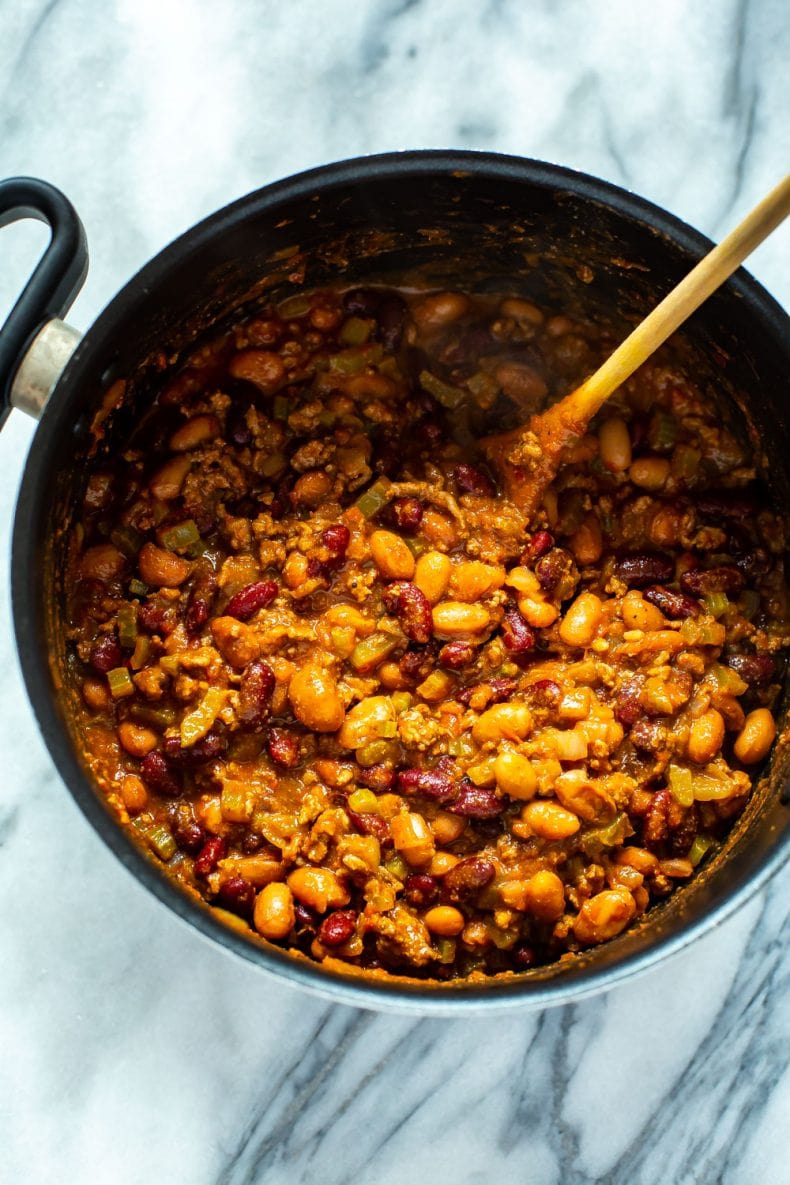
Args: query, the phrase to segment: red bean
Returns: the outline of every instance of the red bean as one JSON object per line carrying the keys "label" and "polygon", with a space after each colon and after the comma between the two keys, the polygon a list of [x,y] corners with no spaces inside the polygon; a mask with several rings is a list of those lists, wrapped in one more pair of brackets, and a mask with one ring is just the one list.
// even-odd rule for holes
{"label": "red bean", "polygon": [[342,523],[331,524],[321,533],[321,542],[331,555],[338,558],[344,556],[350,543],[350,529]]}
{"label": "red bean", "polygon": [[276,763],[286,768],[292,768],[299,764],[300,756],[300,748],[298,736],[281,728],[272,728],[267,739],[267,749],[272,760]]}
{"label": "red bean", "polygon": [[181,793],[182,785],[180,774],[174,769],[168,759],[160,751],[154,750],[144,757],[141,766],[141,774],[148,787],[155,792],[166,797],[176,797]]}
{"label": "red bean", "polygon": [[526,690],[533,707],[555,708],[561,696],[561,690],[559,685],[556,681],[549,679],[539,679],[529,684]]}
{"label": "red bean", "polygon": [[401,657],[398,662],[399,669],[404,678],[414,681],[424,678],[431,673],[433,661],[430,651],[409,648]]}
{"label": "red bean", "polygon": [[264,580],[250,584],[231,597],[225,609],[225,615],[236,618],[242,621],[247,621],[257,612],[271,603],[277,595],[278,589],[277,584],[272,580]]}
{"label": "red bean", "polygon": [[447,872],[442,883],[443,890],[451,901],[458,901],[480,890],[493,880],[496,872],[493,862],[482,857],[469,857],[462,860]]}
{"label": "red bean", "polygon": [[423,504],[415,497],[401,497],[394,500],[391,504],[391,516],[396,527],[403,532],[411,534],[417,531],[423,518]]}
{"label": "red bean", "polygon": [[323,945],[331,947],[343,945],[350,939],[356,927],[356,913],[352,910],[339,910],[328,915],[322,922],[318,931],[318,939]]}
{"label": "red bean", "polygon": [[484,787],[475,786],[471,781],[466,780],[461,783],[455,800],[448,805],[448,810],[460,816],[477,819],[489,819],[499,815],[504,809],[505,805],[504,801],[498,798],[492,789]]}
{"label": "red bean", "polygon": [[150,600],[140,606],[138,613],[138,626],[144,633],[167,636],[172,633],[177,624],[176,608],[172,605],[166,605],[155,600]]}
{"label": "red bean", "polygon": [[366,768],[360,767],[355,779],[363,786],[382,792],[388,791],[392,788],[395,778],[394,770],[385,764],[376,764]]}
{"label": "red bean", "polygon": [[405,328],[408,310],[405,301],[395,292],[385,294],[380,304],[377,316],[380,337],[385,349],[391,352],[397,351],[401,344]]}
{"label": "red bean", "polygon": [[515,606],[510,605],[505,608],[502,629],[502,641],[505,649],[514,654],[526,653],[534,648],[536,640],[535,633]]}
{"label": "red bean", "polygon": [[669,833],[669,822],[668,818],[671,796],[669,789],[662,789],[655,793],[644,817],[643,826],[643,844],[650,849],[665,841]]}
{"label": "red bean", "polygon": [[534,948],[524,944],[521,944],[513,948],[512,955],[513,961],[519,969],[524,970],[530,968],[536,964],[536,954]]}
{"label": "red bean", "polygon": [[753,517],[757,509],[757,505],[754,499],[738,494],[727,491],[713,491],[706,493],[699,493],[694,499],[694,508],[701,517],[708,519],[719,520],[723,518],[731,518],[742,521]]}
{"label": "red bean", "polygon": [[459,488],[465,492],[485,497],[492,497],[496,491],[490,478],[481,470],[469,464],[459,464],[454,470],[454,477]]}
{"label": "red bean", "polygon": [[239,721],[248,727],[257,726],[265,720],[269,713],[271,699],[275,684],[274,674],[270,666],[263,660],[254,660],[245,667],[240,680],[237,714]]}
{"label": "red bean", "polygon": [[768,654],[763,653],[759,654],[734,654],[727,657],[724,661],[732,669],[746,682],[754,687],[760,687],[770,682],[777,672],[777,665],[774,659]]}
{"label": "red bean", "polygon": [[657,585],[645,589],[643,595],[645,600],[652,604],[668,617],[675,620],[688,618],[699,613],[700,609],[699,603],[687,595],[675,592],[663,586]]}
{"label": "red bean", "polygon": [[205,844],[205,831],[194,818],[183,819],[178,816],[172,825],[173,836],[180,850],[193,854],[199,852]]}
{"label": "red bean", "polygon": [[510,677],[499,676],[487,681],[475,684],[460,691],[456,697],[461,703],[468,705],[475,693],[482,692],[487,693],[487,705],[503,702],[511,698],[517,686],[517,679]]}
{"label": "red bean", "polygon": [[197,875],[207,876],[215,870],[220,860],[226,856],[226,844],[224,839],[220,837],[213,837],[205,842],[194,862],[194,870]]}
{"label": "red bean", "polygon": [[413,642],[420,644],[426,644],[430,641],[433,629],[431,606],[424,594],[416,585],[409,583],[403,583],[398,596],[397,613],[401,627],[408,638]]}
{"label": "red bean", "polygon": [[252,884],[240,876],[232,876],[220,884],[216,900],[217,904],[244,917],[251,917],[255,899],[255,890]]}
{"label": "red bean", "polygon": [[655,553],[636,553],[620,557],[615,563],[613,570],[615,576],[629,587],[639,589],[671,580],[674,574],[674,563],[663,556]]}
{"label": "red bean", "polygon": [[578,573],[572,555],[563,548],[554,547],[539,558],[535,566],[535,572],[542,590],[549,595],[555,595],[561,600],[566,600],[571,596],[578,582]]}
{"label": "red bean", "polygon": [[383,817],[372,812],[356,812],[346,804],[345,809],[352,824],[361,833],[374,836],[382,844],[391,843],[391,835],[389,825]]}
{"label": "red bean", "polygon": [[745,582],[743,574],[734,566],[722,565],[707,569],[698,568],[689,570],[683,573],[680,578],[680,585],[684,592],[697,596],[706,595],[713,593],[737,594],[743,589]]}
{"label": "red bean", "polygon": [[418,907],[423,907],[438,896],[439,884],[436,878],[427,873],[409,875],[404,882],[404,896],[409,903]]}
{"label": "red bean", "polygon": [[442,646],[438,655],[438,664],[444,668],[454,670],[460,669],[473,661],[476,654],[475,648],[468,642],[459,640],[450,642]]}
{"label": "red bean", "polygon": [[100,637],[94,644],[90,652],[89,661],[94,670],[100,673],[105,673],[120,666],[123,661],[123,654],[117,636],[113,633]]}
{"label": "red bean", "polygon": [[411,768],[401,771],[398,775],[398,788],[405,794],[420,794],[439,802],[444,802],[451,798],[455,791],[455,783],[446,773],[436,770],[423,770],[415,768]]}
{"label": "red bean", "polygon": [[643,713],[640,701],[641,685],[640,680],[627,680],[617,694],[615,701],[614,714],[617,721],[625,727],[631,727]]}
{"label": "red bean", "polygon": [[522,553],[522,563],[530,563],[540,558],[548,552],[554,545],[554,537],[550,532],[543,530],[535,533],[527,546]]}
{"label": "red bean", "polygon": [[227,748],[227,735],[216,730],[212,730],[194,745],[185,748],[181,747],[180,737],[176,735],[165,737],[162,743],[163,750],[167,759],[179,765],[187,767],[205,763],[220,756]]}
{"label": "red bean", "polygon": [[294,903],[294,912],[297,928],[303,930],[315,931],[319,923],[319,916],[310,908],[297,900]]}

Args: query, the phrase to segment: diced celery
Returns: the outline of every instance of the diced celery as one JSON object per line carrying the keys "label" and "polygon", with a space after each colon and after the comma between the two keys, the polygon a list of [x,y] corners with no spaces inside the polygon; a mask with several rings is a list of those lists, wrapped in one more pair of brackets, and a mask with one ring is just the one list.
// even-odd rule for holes
{"label": "diced celery", "polygon": [[252,813],[252,805],[250,801],[247,784],[239,781],[227,780],[222,785],[220,800],[220,807],[223,818],[226,822],[241,823],[249,821]]}
{"label": "diced celery", "polygon": [[652,450],[660,452],[668,451],[676,444],[678,429],[677,421],[671,416],[663,412],[658,411],[652,416],[648,430],[648,442]]}
{"label": "diced celery", "polygon": [[420,371],[419,380],[421,386],[443,406],[449,409],[453,409],[459,406],[466,397],[467,393],[462,389],[446,383],[426,370]]}
{"label": "diced celery", "polygon": [[287,397],[283,395],[276,395],[273,400],[272,409],[273,417],[278,420],[286,420],[289,413],[289,402]]}
{"label": "diced celery", "polygon": [[395,854],[385,862],[384,866],[390,874],[403,882],[409,875],[409,868],[401,856]]}
{"label": "diced celery", "polygon": [[144,596],[148,593],[149,589],[148,585],[136,578],[132,578],[129,582],[129,593],[135,596]]}
{"label": "diced celery", "polygon": [[399,645],[400,639],[397,635],[383,631],[376,631],[356,644],[350,656],[350,663],[357,672],[367,672],[372,670],[387,658]]}
{"label": "diced celery", "polygon": [[133,653],[130,659],[130,665],[133,670],[138,671],[144,666],[150,657],[152,646],[151,638],[143,634],[138,634],[135,644]]}
{"label": "diced celery", "polygon": [[338,336],[341,343],[346,346],[358,346],[367,342],[370,336],[372,325],[371,321],[355,316],[351,316],[342,325]]}
{"label": "diced celery", "polygon": [[358,497],[354,505],[367,520],[373,517],[387,504],[389,498],[389,492],[392,482],[383,475],[375,480],[372,485]]}
{"label": "diced celery", "polygon": [[724,592],[713,592],[703,597],[703,604],[706,611],[712,616],[717,619],[723,616],[729,607],[730,602]]}
{"label": "diced celery", "polygon": [[395,713],[398,714],[409,709],[413,703],[413,698],[409,692],[401,691],[396,691],[390,697]]}
{"label": "diced celery", "polygon": [[581,848],[589,858],[598,860],[605,850],[622,845],[627,838],[633,834],[633,829],[625,813],[620,813],[609,823],[587,831],[581,839]]}
{"label": "diced celery", "polygon": [[750,589],[746,589],[740,596],[738,604],[740,612],[746,619],[751,621],[760,609],[761,600],[760,595],[756,590]]}
{"label": "diced celery", "polygon": [[146,704],[134,704],[130,709],[130,717],[137,722],[152,725],[162,731],[176,723],[178,713],[175,707],[158,707]]}
{"label": "diced celery", "polygon": [[284,320],[288,320],[294,318],[298,318],[307,314],[311,308],[311,302],[308,297],[301,295],[293,295],[283,300],[277,307],[277,313]]}
{"label": "diced celery", "polygon": [[736,793],[738,788],[736,783],[729,779],[714,778],[704,774],[696,774],[692,779],[694,798],[698,801],[715,801],[730,798]]}
{"label": "diced celery", "polygon": [[358,789],[348,796],[348,804],[352,810],[358,813],[377,813],[378,801],[375,794],[370,789]]}
{"label": "diced celery", "polygon": [[428,544],[423,539],[416,537],[405,537],[403,541],[406,543],[413,555],[417,558],[427,550],[428,550]]}
{"label": "diced celery", "polygon": [[705,835],[697,835],[692,843],[688,853],[688,859],[694,867],[698,866],[709,851],[714,847],[716,842],[712,837]]}
{"label": "diced celery", "polygon": [[500,388],[493,376],[483,372],[476,372],[466,382],[466,386],[474,396],[477,403],[481,408],[486,409],[492,406],[499,392]]}
{"label": "diced celery", "polygon": [[437,702],[446,698],[453,686],[452,677],[446,672],[442,670],[435,670],[429,674],[425,680],[417,686],[417,693],[424,699],[430,702]]}
{"label": "diced celery", "polygon": [[674,449],[671,461],[671,469],[673,477],[680,483],[692,482],[697,475],[699,470],[701,459],[700,451],[687,445],[679,444]]}
{"label": "diced celery", "polygon": [[164,655],[159,660],[159,665],[166,674],[174,677],[179,674],[180,666],[180,660],[178,655]]}
{"label": "diced celery", "polygon": [[116,548],[128,559],[136,559],[144,541],[144,536],[133,527],[126,525],[120,525],[111,532],[110,539]]}
{"label": "diced celery", "polygon": [[438,937],[433,941],[438,952],[438,961],[444,964],[449,964],[454,961],[456,950],[456,939],[449,937]]}
{"label": "diced celery", "polygon": [[684,807],[689,807],[694,803],[694,797],[693,776],[690,769],[678,765],[670,764],[668,768],[668,779],[670,792],[675,800]]}
{"label": "diced celery", "polygon": [[467,775],[474,784],[478,786],[489,786],[493,785],[495,781],[494,766],[494,758],[489,758],[469,767],[466,771]]}
{"label": "diced celery", "polygon": [[172,551],[183,552],[199,547],[202,542],[200,534],[194,520],[188,519],[163,531],[161,537],[162,545]]}
{"label": "diced celery", "polygon": [[118,667],[110,670],[107,674],[108,682],[111,694],[114,699],[122,698],[130,696],[134,694],[134,685],[130,673],[126,667]]}
{"label": "diced celery", "polygon": [[356,759],[358,764],[364,768],[390,761],[394,763],[399,755],[398,743],[392,740],[379,740],[368,742],[356,751]]}
{"label": "diced celery", "polygon": [[734,669],[715,662],[707,672],[706,679],[720,692],[738,697],[744,694],[748,689],[748,685]]}
{"label": "diced celery", "polygon": [[146,833],[146,840],[156,854],[164,861],[170,860],[177,850],[177,845],[170,831],[166,826],[159,824],[148,829]]}
{"label": "diced celery", "polygon": [[181,722],[180,729],[181,744],[183,748],[191,747],[207,734],[214,723],[219,713],[226,704],[228,692],[225,688],[215,687],[209,687],[198,706],[191,712],[184,716]]}
{"label": "diced celery", "polygon": [[137,606],[127,602],[119,608],[117,616],[118,628],[118,635],[121,646],[127,649],[133,649],[137,639]]}
{"label": "diced celery", "polygon": [[383,349],[378,343],[371,343],[361,346],[354,346],[329,357],[329,372],[345,376],[351,376],[361,373],[368,365],[374,365],[381,360]]}

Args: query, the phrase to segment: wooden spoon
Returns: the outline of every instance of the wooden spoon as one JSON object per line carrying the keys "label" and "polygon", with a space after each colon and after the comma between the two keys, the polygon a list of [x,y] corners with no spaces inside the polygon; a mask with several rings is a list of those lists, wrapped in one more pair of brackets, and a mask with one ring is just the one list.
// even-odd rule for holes
{"label": "wooden spoon", "polygon": [[716,246],[691,271],[630,334],[601,366],[584,383],[543,413],[531,417],[529,424],[506,433],[488,437],[481,442],[485,454],[502,475],[508,497],[530,517],[539,507],[546,489],[556,475],[566,449],[583,435],[593,417],[612,393],[644,363],[653,353],[737,268],[744,259],[790,214],[790,173]]}

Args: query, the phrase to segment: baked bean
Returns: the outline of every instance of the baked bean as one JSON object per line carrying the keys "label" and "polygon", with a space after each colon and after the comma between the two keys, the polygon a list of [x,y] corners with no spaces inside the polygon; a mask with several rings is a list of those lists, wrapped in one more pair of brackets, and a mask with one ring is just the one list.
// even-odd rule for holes
{"label": "baked bean", "polygon": [[498,788],[512,799],[529,800],[534,796],[537,786],[537,776],[533,767],[529,760],[516,751],[510,750],[501,750],[494,761],[494,774]]}
{"label": "baked bean", "polygon": [[745,764],[754,764],[763,760],[770,749],[776,735],[776,724],[770,711],[765,708],[758,708],[749,713],[734,745],[734,753],[738,760]]}
{"label": "baked bean", "polygon": [[234,356],[230,363],[229,370],[233,377],[245,380],[253,384],[265,393],[273,392],[280,384],[286,374],[282,358],[276,353],[268,351],[250,349],[241,351]]}
{"label": "baked bean", "polygon": [[612,417],[604,421],[599,431],[599,453],[602,463],[610,472],[615,473],[623,472],[629,469],[632,459],[631,441],[627,425],[621,417]]}
{"label": "baked bean", "polygon": [[345,720],[345,708],[339,693],[336,680],[330,671],[314,665],[307,665],[296,672],[290,681],[288,693],[290,702],[297,719],[308,728],[318,732],[333,732],[339,729]]}
{"label": "baked bean", "polygon": [[666,625],[666,620],[662,612],[653,604],[646,600],[638,590],[629,590],[622,602],[622,614],[623,622],[627,629],[647,631],[663,629]]}
{"label": "baked bean", "polygon": [[441,809],[430,822],[431,829],[437,843],[444,845],[448,845],[454,842],[462,835],[467,825],[466,820]]}
{"label": "baked bean", "polygon": [[458,320],[466,314],[470,307],[470,300],[465,294],[454,292],[436,292],[421,298],[412,305],[412,315],[415,323],[420,331],[433,333]]}
{"label": "baked bean", "polygon": [[522,819],[533,833],[542,838],[553,841],[565,839],[573,835],[579,830],[580,824],[578,817],[570,811],[556,803],[544,800],[536,800],[527,804],[522,811]]}
{"label": "baked bean", "polygon": [[500,311],[502,315],[522,323],[538,326],[543,324],[545,319],[542,311],[532,302],[519,298],[507,298],[500,303]]}
{"label": "baked bean", "polygon": [[581,566],[596,564],[601,557],[603,549],[603,539],[599,520],[596,513],[592,512],[585,516],[580,525],[571,537],[568,545],[577,563]]}
{"label": "baked bean", "polygon": [[509,362],[503,362],[498,365],[494,372],[494,377],[508,397],[517,402],[521,402],[527,405],[536,405],[548,394],[548,387],[543,377],[535,368],[523,363]]}
{"label": "baked bean", "polygon": [[493,565],[477,561],[467,561],[456,565],[452,572],[450,584],[451,593],[459,601],[471,603],[482,599],[503,586],[506,571],[500,565]]}
{"label": "baked bean", "polygon": [[386,696],[369,696],[353,706],[346,714],[337,739],[340,746],[346,749],[358,749],[370,742],[380,738],[389,725],[394,725],[395,715],[392,700]]}
{"label": "baked bean", "polygon": [[126,560],[122,553],[113,545],[109,543],[104,543],[89,548],[83,553],[80,563],[80,572],[83,577],[95,579],[104,583],[109,583],[119,578],[126,567]]}
{"label": "baked bean", "polygon": [[217,648],[228,663],[237,670],[243,670],[248,664],[259,657],[261,648],[256,634],[249,626],[233,617],[225,616],[213,619],[210,629]]}
{"label": "baked bean", "polygon": [[416,812],[401,812],[390,821],[390,830],[395,847],[405,860],[412,866],[423,866],[429,864],[435,852],[434,840],[430,829],[424,817]]}
{"label": "baked bean", "polygon": [[202,414],[191,417],[172,434],[168,445],[172,451],[178,453],[186,452],[196,448],[202,444],[217,437],[220,431],[220,424],[215,416],[208,414]]}
{"label": "baked bean", "polygon": [[328,909],[341,907],[347,905],[350,899],[348,892],[335,873],[329,869],[321,867],[298,867],[287,877],[287,885],[295,897],[306,906],[320,914],[325,913]]}
{"label": "baked bean", "polygon": [[192,462],[188,456],[176,456],[164,463],[151,479],[149,483],[149,488],[154,497],[162,501],[169,501],[178,497],[191,466]]}
{"label": "baked bean", "polygon": [[580,648],[589,646],[596,634],[602,617],[602,602],[594,593],[585,592],[580,594],[567,610],[559,626],[560,637],[567,645]]}
{"label": "baked bean", "polygon": [[407,544],[396,534],[383,530],[375,530],[371,536],[369,542],[374,562],[384,578],[390,580],[410,580],[415,573],[415,559]]}
{"label": "baked bean", "polygon": [[135,775],[127,775],[122,778],[120,785],[120,790],[123,803],[130,815],[136,815],[145,809],[148,804],[148,793],[144,784],[140,778]]}
{"label": "baked bean", "polygon": [[160,740],[154,731],[132,721],[125,721],[118,725],[118,737],[122,747],[133,757],[143,757],[157,747]]}
{"label": "baked bean", "polygon": [[459,934],[464,928],[465,920],[463,913],[455,907],[443,905],[439,905],[428,910],[423,919],[430,933],[445,937],[453,937]]}
{"label": "baked bean", "polygon": [[295,925],[294,903],[292,890],[288,885],[278,882],[273,882],[266,885],[256,896],[253,914],[253,920],[256,930],[264,937],[271,940],[280,940],[286,937]]}
{"label": "baked bean", "polygon": [[715,709],[710,709],[691,722],[687,747],[689,759],[698,764],[706,764],[714,758],[721,748],[725,734],[725,724],[722,715]]}
{"label": "baked bean", "polygon": [[291,494],[292,501],[295,505],[312,506],[317,506],[326,498],[332,487],[332,480],[325,472],[314,470],[301,475],[295,484]]}
{"label": "baked bean", "polygon": [[542,921],[550,922],[555,921],[562,915],[565,905],[564,886],[562,881],[556,873],[548,870],[543,870],[536,873],[527,880],[525,886],[525,901],[526,909]]}
{"label": "baked bean", "polygon": [[186,580],[192,569],[191,563],[168,550],[149,542],[141,548],[138,558],[138,568],[141,578],[145,583],[154,587],[178,587]]}
{"label": "baked bean", "polygon": [[449,586],[452,569],[451,562],[447,556],[437,551],[429,551],[418,558],[415,566],[414,577],[414,582],[425,596],[431,605],[437,604],[443,597]]}
{"label": "baked bean", "polygon": [[479,634],[489,626],[490,620],[488,612],[483,605],[451,601],[444,601],[434,606],[432,614],[434,632],[440,639],[453,639]]}
{"label": "baked bean", "polygon": [[611,939],[621,932],[632,919],[636,911],[634,900],[630,892],[622,888],[601,891],[584,903],[573,923],[573,930],[577,939],[585,945],[592,945]]}
{"label": "baked bean", "polygon": [[497,704],[483,712],[473,726],[472,735],[477,744],[482,745],[488,742],[496,743],[504,739],[514,741],[523,740],[532,729],[532,716],[525,703],[512,702]]}
{"label": "baked bean", "polygon": [[[109,707],[111,700],[110,694],[105,683],[97,679],[91,678],[85,678],[82,683],[81,689],[83,698],[88,707],[96,711],[104,711]],[[110,669],[117,664],[113,663]]]}
{"label": "baked bean", "polygon": [[629,469],[629,477],[633,484],[643,489],[654,491],[660,490],[665,484],[670,472],[670,461],[662,457],[644,457],[633,461]]}

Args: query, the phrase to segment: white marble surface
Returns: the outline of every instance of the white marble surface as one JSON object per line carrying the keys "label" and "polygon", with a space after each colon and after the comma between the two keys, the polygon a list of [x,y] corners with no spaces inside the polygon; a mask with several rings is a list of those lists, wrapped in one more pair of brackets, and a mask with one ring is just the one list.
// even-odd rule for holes
{"label": "white marble surface", "polygon": [[[0,1178],[3,1185],[133,1185],[154,1180],[203,1185],[401,1185],[406,1180],[458,1185],[590,1185],[593,1181],[633,1185],[782,1185],[790,1180],[787,1156],[790,1113],[790,869],[734,917],[684,954],[616,990],[569,1008],[465,1021],[403,1019],[328,1005],[281,985],[208,945],[158,906],[114,861],[73,806],[40,741],[16,666],[5,579],[0,605]],[[0,9],[0,175],[34,173],[63,186],[84,217],[92,252],[91,276],[69,319],[85,328],[132,272],[179,231],[228,200],[292,171],[346,156],[395,148],[469,146],[531,155],[592,171],[657,201],[712,235],[719,234],[785,171],[790,155],[787,0],[585,0],[222,0],[3,0]],[[33,425],[16,413],[0,435],[0,549],[7,556],[14,499]],[[45,238],[28,226],[2,232],[1,307]],[[787,305],[790,301],[790,234],[786,231],[755,255],[752,270]]]}

